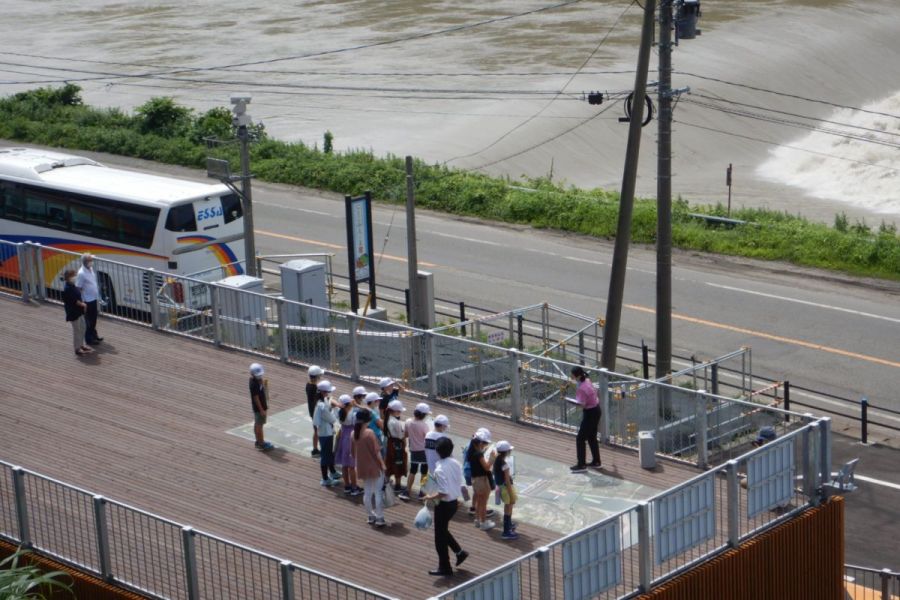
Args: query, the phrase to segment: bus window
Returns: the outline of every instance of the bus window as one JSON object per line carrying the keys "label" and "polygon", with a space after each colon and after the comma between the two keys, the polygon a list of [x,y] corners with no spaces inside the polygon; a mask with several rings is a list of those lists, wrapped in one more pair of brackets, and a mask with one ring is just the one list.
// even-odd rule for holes
{"label": "bus window", "polygon": [[170,208],[166,220],[166,229],[170,231],[179,232],[191,232],[197,230],[196,221],[193,204],[182,204]]}
{"label": "bus window", "polygon": [[137,208],[127,209],[119,208],[118,212],[119,224],[119,241],[122,243],[147,248],[151,247],[159,213],[158,209],[147,209],[141,210]]}
{"label": "bus window", "polygon": [[118,239],[116,217],[114,210],[92,207],[92,224],[91,235],[103,239],[116,241]]}
{"label": "bus window", "polygon": [[56,229],[66,230],[69,228],[68,215],[68,204],[60,201],[48,200],[46,204],[47,211],[47,218],[46,222],[47,226]]}
{"label": "bus window", "polygon": [[25,220],[30,223],[41,224],[46,224],[46,201],[42,198],[36,197],[30,194],[26,196],[25,213]]}
{"label": "bus window", "polygon": [[73,203],[70,208],[71,212],[71,231],[83,235],[91,235],[93,230],[92,225],[92,212],[89,207],[77,203]]}
{"label": "bus window", "polygon": [[226,224],[241,218],[242,216],[242,205],[239,197],[235,194],[230,194],[221,197],[224,220]]}

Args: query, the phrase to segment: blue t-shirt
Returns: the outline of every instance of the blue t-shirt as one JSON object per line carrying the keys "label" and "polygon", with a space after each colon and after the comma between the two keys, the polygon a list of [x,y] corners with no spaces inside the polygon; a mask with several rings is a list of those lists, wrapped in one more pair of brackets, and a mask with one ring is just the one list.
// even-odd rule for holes
{"label": "blue t-shirt", "polygon": [[378,439],[379,444],[383,445],[383,434],[382,429],[378,427],[377,423],[379,419],[379,415],[375,411],[371,411],[371,417],[368,426],[375,434],[377,441]]}

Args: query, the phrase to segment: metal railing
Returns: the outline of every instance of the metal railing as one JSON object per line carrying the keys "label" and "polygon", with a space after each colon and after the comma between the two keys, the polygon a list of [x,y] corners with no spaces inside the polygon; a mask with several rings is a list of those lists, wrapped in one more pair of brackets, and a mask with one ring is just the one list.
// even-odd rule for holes
{"label": "metal railing", "polygon": [[845,565],[845,571],[844,575],[845,585],[851,593],[853,600],[896,600],[900,595],[900,572],[894,572],[888,569],[876,569],[851,565]]}
{"label": "metal railing", "polygon": [[330,600],[336,598],[352,600],[392,600],[387,596],[323,573],[195,529],[0,460],[0,537],[19,545],[31,548],[103,579],[152,597],[169,600],[196,600],[202,598],[262,598],[288,600]]}
{"label": "metal railing", "polygon": [[476,600],[512,597],[523,599],[548,600],[576,598],[620,599],[646,592],[696,565],[717,555],[819,503],[822,498],[820,486],[829,476],[827,466],[830,431],[829,419],[811,422],[773,442],[757,448],[636,505],[564,537],[436,596],[432,600]]}

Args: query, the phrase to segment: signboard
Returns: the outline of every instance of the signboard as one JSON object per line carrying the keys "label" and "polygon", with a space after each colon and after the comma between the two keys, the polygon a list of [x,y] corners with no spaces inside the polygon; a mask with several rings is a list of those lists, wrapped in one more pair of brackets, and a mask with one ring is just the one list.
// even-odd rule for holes
{"label": "signboard", "polygon": [[359,310],[358,283],[368,282],[370,291],[369,298],[369,306],[377,309],[375,291],[375,274],[373,261],[372,238],[371,194],[367,191],[364,196],[353,198],[345,195],[345,204],[347,235],[351,306],[353,313]]}

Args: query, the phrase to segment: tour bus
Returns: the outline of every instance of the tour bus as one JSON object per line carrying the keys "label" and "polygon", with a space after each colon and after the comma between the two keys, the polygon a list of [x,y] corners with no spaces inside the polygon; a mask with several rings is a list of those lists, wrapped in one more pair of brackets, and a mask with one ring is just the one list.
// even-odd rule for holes
{"label": "tour bus", "polygon": [[[240,198],[225,185],[201,183],[108,167],[87,158],[43,150],[18,148],[0,148],[0,240],[18,243],[26,241],[78,253],[88,252],[100,258],[177,275],[205,274],[197,277],[204,280],[218,279],[243,273],[243,218]],[[139,285],[120,268],[112,268],[101,261],[96,266],[101,295],[108,311],[123,306],[146,311],[150,302],[148,274]],[[44,258],[44,276],[52,289],[62,289],[61,275],[64,268],[78,265],[77,257],[63,259]],[[172,285],[171,297],[192,307],[206,302],[205,286],[197,285],[187,289],[179,282]],[[5,250],[0,256],[0,273],[18,273],[17,256]],[[156,289],[163,285],[161,276],[157,276]]]}

